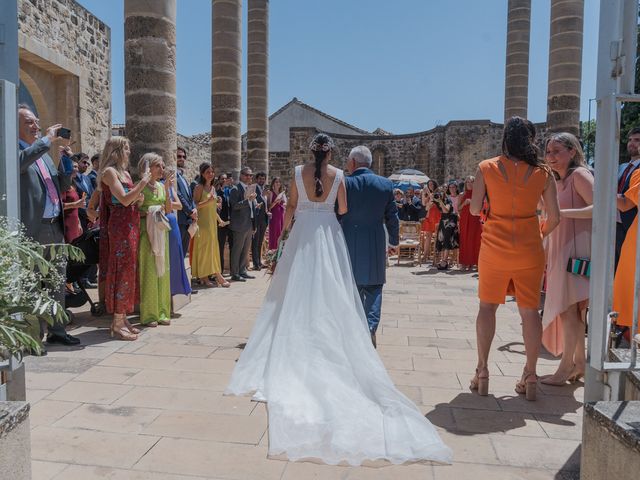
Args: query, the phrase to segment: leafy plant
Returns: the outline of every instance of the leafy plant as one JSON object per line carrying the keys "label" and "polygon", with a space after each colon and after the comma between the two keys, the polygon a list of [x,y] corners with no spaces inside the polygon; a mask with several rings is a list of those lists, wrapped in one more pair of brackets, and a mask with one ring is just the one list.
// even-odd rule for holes
{"label": "leafy plant", "polygon": [[64,307],[51,296],[51,288],[61,288],[65,281],[61,268],[68,258],[74,261],[82,261],[84,256],[81,250],[70,245],[42,245],[25,236],[22,225],[17,221],[0,216],[0,347],[3,351],[0,355],[19,355],[25,350],[41,352],[41,344],[38,333],[40,320],[50,324],[57,322],[66,322],[67,318]]}

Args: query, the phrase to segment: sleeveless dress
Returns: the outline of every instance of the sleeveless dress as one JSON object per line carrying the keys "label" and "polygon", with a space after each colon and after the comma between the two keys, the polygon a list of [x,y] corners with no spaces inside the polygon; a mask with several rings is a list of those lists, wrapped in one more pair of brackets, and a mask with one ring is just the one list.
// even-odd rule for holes
{"label": "sleeveless dress", "polygon": [[[153,322],[170,320],[171,312],[170,269],[169,242],[168,232],[164,232],[165,237],[164,272],[163,276],[158,276],[155,257],[153,253],[146,226],[146,217],[141,217],[140,222],[140,239],[138,257],[138,263],[140,283],[140,323],[145,324]],[[166,196],[164,185],[158,182],[153,190],[148,184],[143,190],[144,202],[140,208],[144,213],[152,206],[160,206],[165,204]]]}
{"label": "sleeveless dress", "polygon": [[295,215],[296,221],[283,250],[249,340],[237,363],[225,393],[238,395],[255,392],[254,400],[268,402],[269,428],[269,455],[286,454],[290,460],[318,458],[328,464],[348,463],[357,466],[367,459],[386,459],[393,463],[427,460],[449,463],[452,456],[451,450],[444,444],[433,426],[410,400],[395,388],[372,344],[366,318],[354,279],[344,235],[334,212],[334,205],[343,174],[339,169],[329,194],[324,202],[309,201],[301,177],[301,167],[296,167],[295,176],[299,199]]}
{"label": "sleeveless dress", "polygon": [[[274,250],[278,248],[278,241],[282,232],[284,223],[284,218],[286,207],[286,197],[284,197],[284,201],[279,202],[278,204],[272,207],[270,211],[272,215],[270,219],[268,228],[269,232],[269,250]],[[274,202],[277,196],[274,192],[270,192],[270,205]]]}
{"label": "sleeveless dress", "polygon": [[[562,322],[559,315],[572,305],[578,303],[583,310],[589,298],[589,277],[577,275],[567,272],[567,265],[570,257],[591,258],[591,237],[592,219],[574,219],[561,217],[560,223],[547,238],[546,247],[547,258],[546,281],[546,292],[543,317],[542,321],[544,330],[542,339],[542,343],[549,352],[557,356],[563,353],[563,345]],[[564,183],[557,181],[558,198],[561,209],[583,208],[588,205],[575,190],[574,183],[575,176],[571,174]]]}
{"label": "sleeveless dress", "polygon": [[[184,259],[185,255],[183,250],[181,234],[176,214],[174,211],[166,215],[171,227],[169,234],[170,275],[170,287],[171,295],[188,295],[192,292],[189,279],[185,269]],[[171,198],[173,201],[176,195],[173,188],[170,190]]]}
{"label": "sleeveless dress", "polygon": [[[613,293],[613,310],[619,313],[617,325],[631,327],[633,319],[635,268],[638,222],[638,215],[636,215],[634,220],[626,235],[622,248],[619,262],[615,275]],[[640,169],[632,173],[628,189],[624,194],[634,205],[638,205],[638,197],[640,190]]]}
{"label": "sleeveless dress", "polygon": [[504,304],[506,294],[514,291],[518,307],[539,309],[540,296],[545,260],[539,221],[537,214],[537,206],[545,187],[549,173],[541,168],[535,168],[522,161],[515,162],[503,156],[482,161],[479,166],[483,176],[489,201],[489,213],[483,228],[479,259],[479,299],[484,302],[494,304]]}
{"label": "sleeveless dress", "polygon": [[[203,278],[218,273],[222,273],[220,258],[218,241],[217,206],[218,198],[216,197],[214,201],[202,207],[198,208],[198,231],[191,241],[190,256],[191,273],[193,278]],[[204,195],[215,194],[215,190],[212,188],[211,192],[206,192],[203,188],[200,198],[194,198],[196,203],[203,201]]]}
{"label": "sleeveless dress", "polygon": [[[138,255],[138,249],[140,233],[140,217],[138,207],[133,203],[126,207],[120,204],[112,194],[108,185],[101,183],[100,217],[99,270],[99,281],[104,284],[106,310],[110,314],[128,314],[133,313],[135,304],[139,302]],[[127,178],[127,183],[122,183],[125,193],[134,187],[132,181]]]}
{"label": "sleeveless dress", "polygon": [[[479,216],[475,216],[470,213],[469,205],[466,205],[459,210],[460,247],[459,258],[459,264],[467,266],[474,266],[478,264],[478,260],[480,248],[482,231],[482,226]],[[472,190],[466,189],[461,200],[471,199],[472,194]]]}

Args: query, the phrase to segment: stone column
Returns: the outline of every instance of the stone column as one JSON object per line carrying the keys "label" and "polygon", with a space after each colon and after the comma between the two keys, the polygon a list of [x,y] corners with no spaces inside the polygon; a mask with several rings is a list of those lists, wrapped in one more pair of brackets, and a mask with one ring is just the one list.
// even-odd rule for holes
{"label": "stone column", "polygon": [[268,142],[268,30],[269,0],[248,0],[248,73],[247,96],[247,162],[256,172],[263,171],[268,174],[268,157],[269,153]]}
{"label": "stone column", "polygon": [[527,117],[528,99],[529,58],[530,36],[531,0],[508,0],[506,59],[505,90],[505,100],[504,115],[505,121],[512,116]]}
{"label": "stone column", "polygon": [[241,164],[241,0],[212,0],[212,104],[212,135],[211,150],[214,166],[218,173],[231,172],[237,180]]}
{"label": "stone column", "polygon": [[153,151],[163,156],[166,164],[175,164],[176,135],[176,0],[125,0],[125,81],[126,133],[131,142],[132,152],[130,160],[134,168],[142,154]]}
{"label": "stone column", "polygon": [[583,27],[584,0],[551,0],[551,9],[548,91],[547,128],[549,132],[565,131],[579,136],[580,93],[581,87],[582,63]]}

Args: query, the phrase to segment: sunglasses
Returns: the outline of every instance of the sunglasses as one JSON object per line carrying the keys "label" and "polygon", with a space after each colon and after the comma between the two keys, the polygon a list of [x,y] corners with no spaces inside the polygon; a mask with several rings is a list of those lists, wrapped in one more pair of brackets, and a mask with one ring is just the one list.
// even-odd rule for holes
{"label": "sunglasses", "polygon": [[177,155],[177,158],[185,158],[186,160],[186,156],[184,155]]}

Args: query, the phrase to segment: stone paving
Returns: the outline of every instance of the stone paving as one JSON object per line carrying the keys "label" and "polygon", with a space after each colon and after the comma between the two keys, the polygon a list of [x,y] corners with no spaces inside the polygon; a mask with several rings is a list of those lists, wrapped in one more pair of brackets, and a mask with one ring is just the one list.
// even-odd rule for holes
{"label": "stone paving", "polygon": [[[296,463],[267,458],[267,418],[265,406],[247,399],[221,395],[251,328],[268,284],[268,275],[225,289],[202,290],[169,326],[145,330],[136,342],[115,341],[108,337],[108,318],[93,319],[85,310],[78,314],[74,335],[81,337],[83,348],[50,347],[48,357],[26,359],[28,392],[31,409],[33,480],[57,479],[166,480],[234,479],[241,480],[334,480],[493,479],[578,479],[582,417],[582,383],[561,388],[540,386],[537,402],[528,402],[512,390],[523,368],[523,349],[519,320],[513,302],[499,309],[497,332],[491,357],[490,395],[482,398],[468,391],[468,381],[475,367],[476,274],[457,272],[442,273],[422,267],[391,266],[385,293],[378,351],[398,387],[417,403],[455,453],[453,466],[415,464],[394,466],[377,463],[361,467],[328,466],[309,462]],[[558,361],[545,354],[540,361],[539,375],[553,372]]]}

